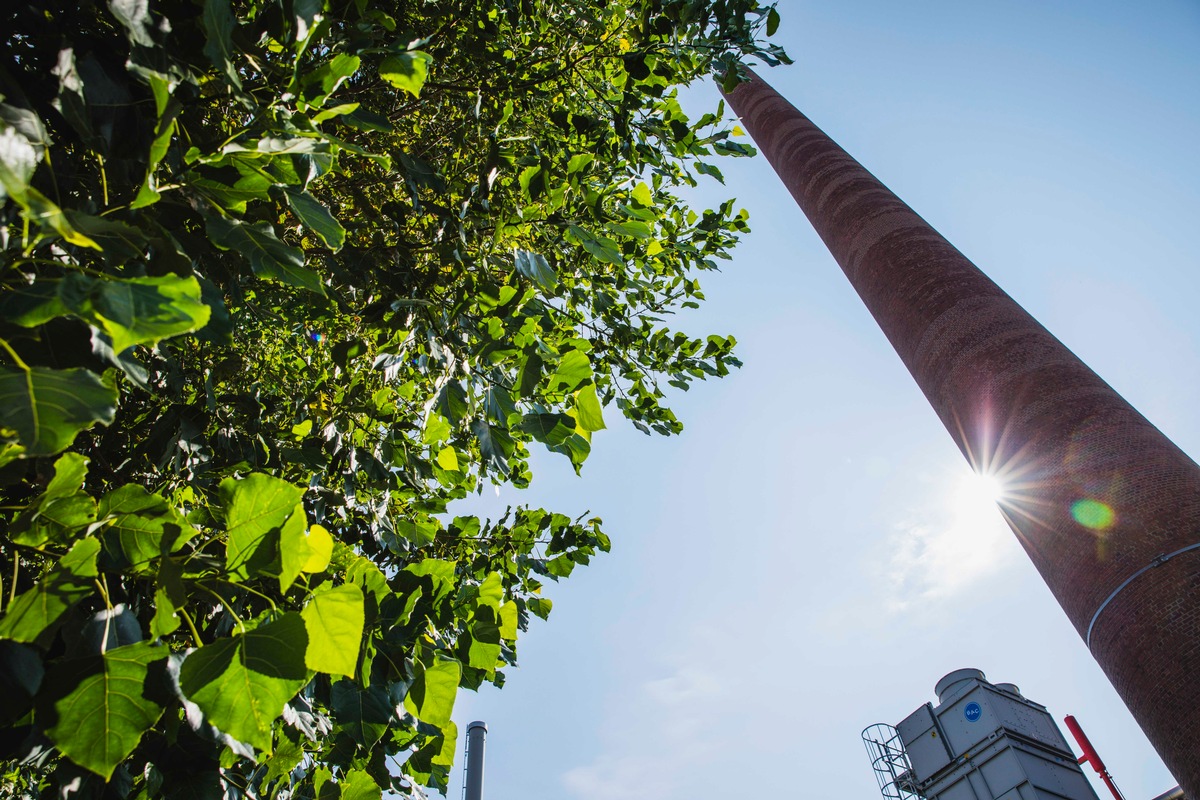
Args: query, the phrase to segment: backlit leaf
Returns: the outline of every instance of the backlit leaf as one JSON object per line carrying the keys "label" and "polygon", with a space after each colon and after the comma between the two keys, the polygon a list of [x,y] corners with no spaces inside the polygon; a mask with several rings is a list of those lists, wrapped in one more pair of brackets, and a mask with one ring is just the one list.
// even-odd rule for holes
{"label": "backlit leaf", "polygon": [[308,643],[305,658],[308,668],[319,672],[352,677],[356,669],[365,621],[363,591],[357,586],[350,583],[332,589],[317,592],[303,609],[302,614],[308,635]]}
{"label": "backlit leaf", "polygon": [[151,663],[168,657],[168,649],[142,642],[112,649],[99,656],[64,660],[49,669],[45,682],[48,690],[39,700],[38,722],[45,726],[46,734],[65,755],[77,764],[108,780],[118,764],[132,752],[145,732],[157,721],[163,710],[162,706],[148,695],[147,680]]}
{"label": "backlit leaf", "polygon": [[186,697],[200,708],[208,722],[235,739],[267,752],[271,750],[271,731],[284,706],[310,680],[304,659],[307,642],[304,621],[299,613],[289,612],[275,620],[246,633],[220,639],[190,653],[182,664],[179,677],[180,687]]}
{"label": "backlit leaf", "polygon": [[387,57],[380,66],[379,71],[380,76],[394,87],[408,92],[414,96],[419,96],[427,76],[429,63],[433,60],[431,55],[418,51],[410,51]]}
{"label": "backlit leaf", "polygon": [[0,426],[14,430],[29,456],[54,455],[69,446],[80,431],[88,429],[98,422],[105,425],[112,422],[116,410],[117,394],[116,387],[85,368],[58,370],[37,366],[25,371],[0,367]]}
{"label": "backlit leaf", "polygon": [[254,273],[259,277],[302,288],[324,295],[326,291],[319,275],[304,267],[305,257],[304,251],[287,245],[280,241],[269,221],[251,224],[237,220],[214,216],[207,219],[207,228],[210,240],[219,248],[236,250],[248,259]]}
{"label": "backlit leaf", "polygon": [[95,592],[93,580],[97,575],[96,558],[101,549],[99,539],[88,537],[76,543],[55,568],[7,605],[4,615],[0,619],[0,638],[23,642],[39,642],[44,644],[56,628],[63,614],[78,602]]}
{"label": "backlit leaf", "polygon": [[309,556],[300,569],[305,573],[318,573],[324,571],[329,565],[334,542],[330,532],[320,525],[312,525],[308,532]]}
{"label": "backlit leaf", "polygon": [[328,208],[307,192],[288,187],[284,192],[290,207],[305,227],[319,237],[325,245],[335,251],[339,250],[345,241],[346,231],[330,212]]}
{"label": "backlit leaf", "polygon": [[579,390],[576,395],[576,409],[580,426],[587,431],[597,431],[605,428],[601,407],[594,384],[589,384]]}
{"label": "backlit leaf", "polygon": [[439,657],[419,671],[413,684],[404,700],[404,707],[419,720],[440,727],[450,722],[461,672],[461,666],[458,661]]}
{"label": "backlit leaf", "polygon": [[113,351],[119,353],[134,345],[152,346],[163,339],[198,330],[208,324],[211,309],[201,299],[201,288],[195,276],[166,275],[158,277],[95,280],[81,276],[64,284],[64,303],[73,312],[107,333],[111,339]]}
{"label": "backlit leaf", "polygon": [[303,513],[302,507],[298,507],[305,491],[273,476],[255,473],[242,479],[228,478],[220,483],[220,497],[225,508],[228,537],[226,552],[226,568],[233,574],[243,578],[261,571],[276,557],[280,528],[295,513]]}

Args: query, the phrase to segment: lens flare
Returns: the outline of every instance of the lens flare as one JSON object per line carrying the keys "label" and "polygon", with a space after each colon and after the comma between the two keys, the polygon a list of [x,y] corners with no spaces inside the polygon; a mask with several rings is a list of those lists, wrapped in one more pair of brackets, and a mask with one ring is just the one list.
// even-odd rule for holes
{"label": "lens flare", "polygon": [[1093,530],[1105,530],[1112,525],[1116,517],[1115,511],[1108,505],[1101,501],[1089,498],[1084,498],[1074,502],[1071,507],[1071,513],[1076,522],[1083,526]]}

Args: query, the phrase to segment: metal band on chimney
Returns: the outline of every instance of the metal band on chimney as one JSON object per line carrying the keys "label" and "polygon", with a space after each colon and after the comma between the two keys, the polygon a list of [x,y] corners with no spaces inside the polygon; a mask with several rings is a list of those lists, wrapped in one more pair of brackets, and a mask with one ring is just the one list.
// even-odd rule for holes
{"label": "metal band on chimney", "polygon": [[1138,577],[1152,569],[1159,567],[1177,556],[1192,550],[1200,549],[1200,541],[1194,544],[1180,549],[1168,554],[1158,556],[1152,562],[1133,573],[1114,589],[1110,595],[1100,604],[1093,616],[1088,627],[1085,640],[1090,650],[1092,633],[1097,621],[1101,614],[1113,599],[1127,586]]}

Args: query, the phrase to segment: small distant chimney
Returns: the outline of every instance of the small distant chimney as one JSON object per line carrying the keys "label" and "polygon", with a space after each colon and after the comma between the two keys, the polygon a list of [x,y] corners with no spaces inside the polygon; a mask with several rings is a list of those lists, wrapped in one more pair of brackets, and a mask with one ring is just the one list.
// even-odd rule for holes
{"label": "small distant chimney", "polygon": [[463,795],[464,800],[482,800],[483,794],[485,743],[487,731],[487,724],[482,721],[473,721],[467,726],[466,739],[466,758]]}

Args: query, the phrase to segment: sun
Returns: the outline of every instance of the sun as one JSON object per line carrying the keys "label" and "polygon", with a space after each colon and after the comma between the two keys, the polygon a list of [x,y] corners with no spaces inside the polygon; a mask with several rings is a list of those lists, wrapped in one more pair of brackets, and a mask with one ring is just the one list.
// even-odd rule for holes
{"label": "sun", "polygon": [[1005,488],[1003,482],[993,475],[976,473],[968,473],[961,478],[953,493],[953,503],[957,518],[961,521],[980,524],[994,524],[998,517],[998,504],[1005,498]]}

